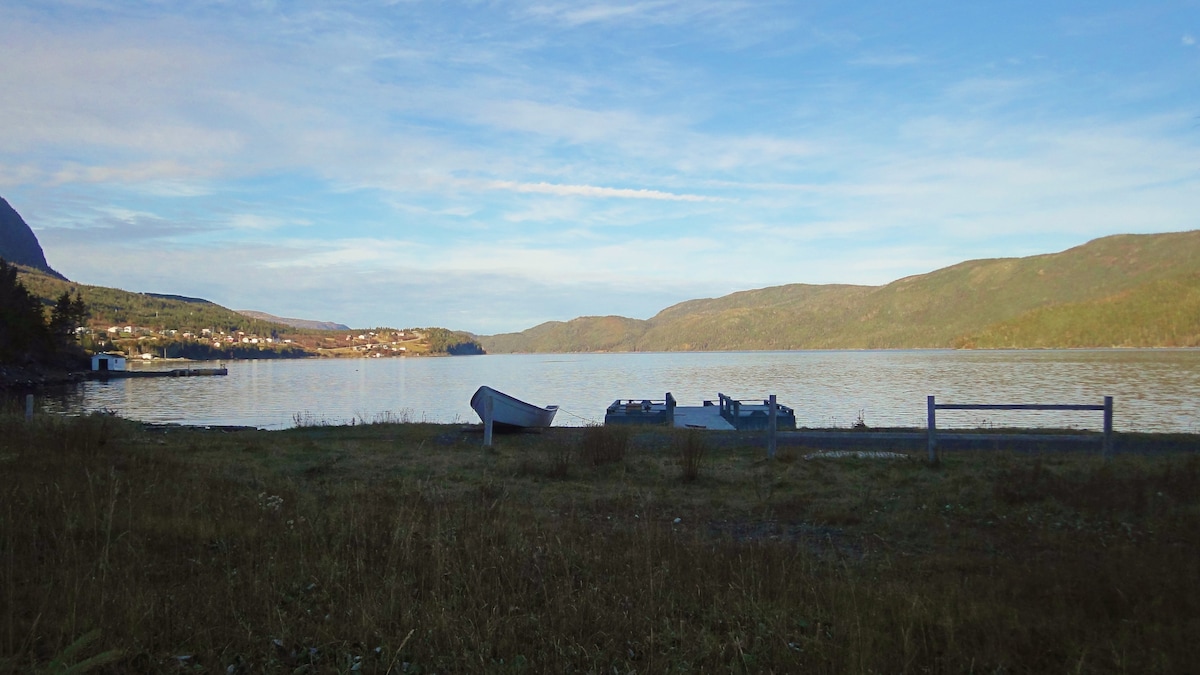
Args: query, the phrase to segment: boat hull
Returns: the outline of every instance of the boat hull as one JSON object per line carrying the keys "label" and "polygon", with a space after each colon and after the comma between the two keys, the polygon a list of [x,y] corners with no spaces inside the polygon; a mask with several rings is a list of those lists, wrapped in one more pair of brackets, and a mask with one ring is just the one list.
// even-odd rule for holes
{"label": "boat hull", "polygon": [[495,430],[514,430],[550,427],[559,406],[540,407],[523,401],[504,393],[486,386],[481,386],[472,397],[470,403],[472,408],[486,424],[487,420],[487,407],[490,400],[492,425]]}

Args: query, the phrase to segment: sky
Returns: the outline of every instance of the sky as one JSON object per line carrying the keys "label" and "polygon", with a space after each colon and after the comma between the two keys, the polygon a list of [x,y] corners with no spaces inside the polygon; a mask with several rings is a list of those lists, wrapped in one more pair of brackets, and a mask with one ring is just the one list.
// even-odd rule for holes
{"label": "sky", "polygon": [[0,12],[0,192],[33,228],[52,267],[77,283],[204,298],[231,308],[369,327],[444,327],[489,335],[582,316],[616,315],[645,319],[676,302],[789,283],[879,285],[967,260],[1053,253],[1108,235],[1200,229],[1200,0],[1124,2],[581,0],[444,1],[6,0]]}

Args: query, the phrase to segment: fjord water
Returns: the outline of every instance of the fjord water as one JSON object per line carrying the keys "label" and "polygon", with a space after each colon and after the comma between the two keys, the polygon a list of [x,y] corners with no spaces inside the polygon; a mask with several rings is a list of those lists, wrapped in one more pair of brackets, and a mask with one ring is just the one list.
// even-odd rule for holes
{"label": "fjord water", "polygon": [[[1114,426],[1119,431],[1200,432],[1200,350],[992,351],[919,350],[493,355],[434,358],[274,360],[225,362],[230,374],[223,377],[147,378],[88,382],[41,404],[46,411],[69,413],[108,410],[139,421],[196,425],[234,425],[276,429],[303,424],[336,424],[394,419],[443,423],[478,423],[468,399],[483,383],[538,405],[560,405],[555,425],[576,426],[602,422],[606,407],[618,398],[661,399],[669,390],[681,405],[698,405],[723,393],[738,399],[762,399],[775,393],[780,403],[794,408],[799,427],[849,427],[860,418],[871,427],[924,427],[928,394],[945,403],[1005,403],[1100,404],[1104,396],[1114,396]],[[1050,426],[1099,429],[1102,421],[1100,412],[1047,412],[939,411],[938,427]]]}

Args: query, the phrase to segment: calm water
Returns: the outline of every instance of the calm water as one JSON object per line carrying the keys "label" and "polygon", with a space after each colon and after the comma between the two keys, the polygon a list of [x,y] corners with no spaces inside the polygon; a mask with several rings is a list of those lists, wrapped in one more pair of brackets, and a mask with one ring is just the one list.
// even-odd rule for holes
{"label": "calm water", "polygon": [[[58,398],[48,397],[40,404],[49,412],[112,410],[125,417],[150,422],[202,425],[244,425],[275,429],[306,423],[343,423],[393,418],[444,423],[476,423],[468,398],[483,383],[533,403],[560,405],[556,425],[576,426],[602,422],[606,406],[618,398],[662,398],[670,390],[681,405],[697,405],[722,393],[741,399],[760,399],[774,393],[782,404],[794,407],[800,427],[847,427],[861,416],[870,426],[924,426],[927,394],[945,403],[1101,403],[1104,395],[1115,397],[1114,425],[1118,430],[1200,432],[1200,350],[1002,351],[837,351],[525,355],[338,360],[233,361],[226,377],[158,378],[88,382]],[[941,411],[938,427],[1005,426],[1065,426],[1095,429],[1101,426],[1100,412],[1026,413]]]}

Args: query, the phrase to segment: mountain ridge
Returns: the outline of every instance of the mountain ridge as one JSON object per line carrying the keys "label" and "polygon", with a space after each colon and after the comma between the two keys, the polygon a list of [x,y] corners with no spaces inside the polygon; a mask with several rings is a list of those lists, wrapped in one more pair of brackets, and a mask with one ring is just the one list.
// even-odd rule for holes
{"label": "mountain ridge", "polygon": [[32,229],[15,209],[4,198],[0,196],[0,257],[11,264],[27,266],[67,282],[66,277],[51,268],[46,259],[43,250]]}
{"label": "mountain ridge", "polygon": [[288,326],[299,329],[316,330],[352,330],[349,326],[334,322],[313,320],[281,317],[255,310],[233,310],[239,314],[255,319]]}
{"label": "mountain ridge", "polygon": [[[478,338],[488,352],[597,351],[692,351],[746,349],[878,349],[882,348],[1200,346],[1200,312],[1189,311],[1200,294],[1200,230],[1157,234],[1123,234],[1100,238],[1059,252],[1024,257],[969,260],[927,273],[905,277],[881,286],[789,284],[676,303],[644,321],[619,317],[579,317],[566,322],[548,322],[523,331]],[[1059,325],[1069,316],[1074,329]]]}

